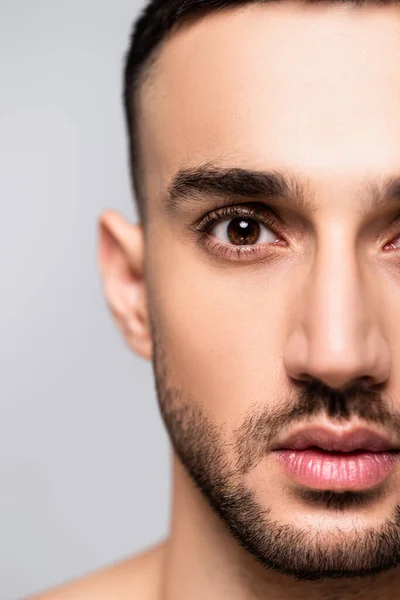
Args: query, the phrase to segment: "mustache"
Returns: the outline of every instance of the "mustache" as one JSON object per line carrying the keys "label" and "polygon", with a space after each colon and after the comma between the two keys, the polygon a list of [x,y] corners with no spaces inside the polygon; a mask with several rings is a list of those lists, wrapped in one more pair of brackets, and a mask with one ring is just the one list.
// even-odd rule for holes
{"label": "mustache", "polygon": [[318,380],[314,380],[302,386],[296,397],[292,397],[285,403],[271,408],[268,404],[253,405],[245,417],[243,422],[234,432],[234,447],[237,457],[237,470],[242,474],[248,472],[268,451],[274,439],[283,428],[303,421],[307,421],[314,417],[323,415],[342,423],[355,417],[366,423],[377,424],[394,432],[396,437],[400,439],[400,413],[393,410],[387,401],[382,400],[383,383],[373,387],[367,387],[360,382],[345,391],[333,390]]}

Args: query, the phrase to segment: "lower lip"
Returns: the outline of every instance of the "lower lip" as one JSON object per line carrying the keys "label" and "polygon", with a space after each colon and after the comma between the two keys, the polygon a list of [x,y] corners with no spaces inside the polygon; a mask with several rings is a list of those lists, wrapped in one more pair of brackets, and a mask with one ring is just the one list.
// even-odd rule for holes
{"label": "lower lip", "polygon": [[393,470],[398,456],[396,452],[331,452],[311,448],[302,450],[284,449],[272,452],[276,456],[292,480],[304,486],[316,489],[343,490],[366,490],[383,482]]}

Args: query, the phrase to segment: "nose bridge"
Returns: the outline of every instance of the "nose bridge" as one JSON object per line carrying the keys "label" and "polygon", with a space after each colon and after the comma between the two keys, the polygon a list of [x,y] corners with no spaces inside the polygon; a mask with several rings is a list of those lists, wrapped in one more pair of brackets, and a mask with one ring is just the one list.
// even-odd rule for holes
{"label": "nose bridge", "polygon": [[342,360],[345,354],[348,360],[353,360],[365,344],[365,337],[367,333],[367,301],[368,291],[363,287],[361,270],[356,258],[354,249],[339,228],[333,228],[330,232],[324,236],[325,242],[320,242],[315,261],[308,284],[308,297],[305,320],[308,337],[309,351],[311,357],[318,357],[325,362]]}
{"label": "nose bridge", "polygon": [[321,380],[331,387],[342,387],[361,377],[368,377],[380,382],[387,374],[387,354],[379,329],[379,324],[374,321],[373,300],[373,279],[365,276],[365,268],[360,262],[353,236],[346,234],[340,226],[331,223],[329,232],[325,231],[319,240],[313,264],[308,276],[302,297],[301,328],[295,332],[297,340],[301,339],[303,344],[295,343],[286,366],[297,377],[306,375]]}

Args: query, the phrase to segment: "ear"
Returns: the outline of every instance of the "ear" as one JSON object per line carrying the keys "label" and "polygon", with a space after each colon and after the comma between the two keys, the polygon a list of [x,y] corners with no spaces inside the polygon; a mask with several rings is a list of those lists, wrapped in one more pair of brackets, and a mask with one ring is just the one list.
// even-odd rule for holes
{"label": "ear", "polygon": [[142,225],[136,224],[131,224],[115,210],[105,210],[98,218],[98,231],[99,235],[97,260],[102,280],[105,298],[116,324],[122,333],[128,346],[138,355],[148,360],[152,358],[152,344],[148,316],[147,293],[144,272],[144,242]]}

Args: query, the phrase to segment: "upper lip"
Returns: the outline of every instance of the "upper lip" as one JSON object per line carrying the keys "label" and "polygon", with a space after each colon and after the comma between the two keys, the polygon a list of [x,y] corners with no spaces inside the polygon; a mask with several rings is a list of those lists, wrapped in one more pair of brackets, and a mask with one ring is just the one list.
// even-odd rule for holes
{"label": "upper lip", "polygon": [[357,450],[361,450],[373,452],[392,451],[399,449],[399,445],[394,444],[392,439],[383,433],[379,433],[366,427],[339,428],[314,425],[309,425],[297,429],[290,434],[276,445],[272,450],[283,449],[291,449],[302,450],[310,447],[315,446],[328,451],[349,452]]}

